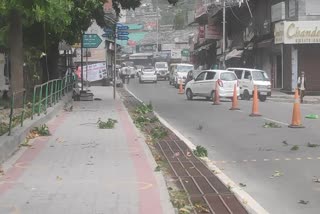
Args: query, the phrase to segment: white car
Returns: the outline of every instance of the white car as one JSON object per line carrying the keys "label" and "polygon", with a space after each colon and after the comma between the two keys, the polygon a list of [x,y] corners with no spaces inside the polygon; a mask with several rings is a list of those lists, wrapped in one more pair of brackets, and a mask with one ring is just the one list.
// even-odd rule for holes
{"label": "white car", "polygon": [[189,71],[194,70],[194,66],[192,64],[188,64],[180,63],[175,65],[174,65],[172,73],[172,81],[173,85],[177,88],[179,88],[180,82],[181,82],[184,87],[185,84],[185,80],[187,79],[187,75]]}
{"label": "white car", "polygon": [[186,86],[186,95],[188,100],[192,100],[195,96],[208,98],[208,100],[212,99],[213,101],[215,95],[216,87],[219,87],[219,96],[225,98],[232,98],[234,91],[235,84],[237,88],[237,97],[240,93],[239,85],[237,77],[234,72],[225,70],[204,70],[199,73],[196,78],[188,82]]}
{"label": "white car", "polygon": [[168,63],[166,62],[156,62],[155,64],[155,68],[157,73],[158,79],[162,79],[166,80],[169,79],[169,74]]}
{"label": "white car", "polygon": [[267,96],[271,96],[271,83],[266,72],[262,70],[245,68],[229,68],[226,70],[233,71],[234,71],[237,76],[239,80],[240,90],[240,95],[242,99],[246,100],[250,100],[251,97],[253,97],[254,86],[256,85],[258,90],[258,96],[260,101],[264,102],[267,98]]}
{"label": "white car", "polygon": [[146,68],[142,69],[139,79],[139,83],[150,82],[158,83],[157,82],[157,76],[156,72],[154,68]]}

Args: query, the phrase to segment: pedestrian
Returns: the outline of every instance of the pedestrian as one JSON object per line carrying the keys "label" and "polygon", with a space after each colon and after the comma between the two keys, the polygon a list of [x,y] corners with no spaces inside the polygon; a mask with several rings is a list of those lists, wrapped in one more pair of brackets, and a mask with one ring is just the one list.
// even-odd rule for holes
{"label": "pedestrian", "polygon": [[303,99],[305,95],[306,85],[306,79],[304,71],[302,71],[300,76],[298,78],[298,89],[300,98],[300,102],[303,103]]}

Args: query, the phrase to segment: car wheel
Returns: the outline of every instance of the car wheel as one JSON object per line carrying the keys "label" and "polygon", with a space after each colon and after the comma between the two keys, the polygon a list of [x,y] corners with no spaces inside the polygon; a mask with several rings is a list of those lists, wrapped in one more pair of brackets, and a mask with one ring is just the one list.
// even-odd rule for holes
{"label": "car wheel", "polygon": [[188,100],[192,100],[193,98],[193,94],[191,90],[192,89],[187,89],[186,93],[187,99]]}
{"label": "car wheel", "polygon": [[265,95],[261,95],[260,94],[259,99],[261,102],[265,102],[267,98],[267,96]]}
{"label": "car wheel", "polygon": [[248,91],[246,90],[244,91],[242,96],[244,100],[250,100],[251,98],[251,97]]}

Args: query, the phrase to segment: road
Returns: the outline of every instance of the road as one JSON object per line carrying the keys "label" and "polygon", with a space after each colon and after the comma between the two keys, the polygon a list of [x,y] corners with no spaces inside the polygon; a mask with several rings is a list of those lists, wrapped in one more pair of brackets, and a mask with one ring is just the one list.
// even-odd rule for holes
{"label": "road", "polygon": [[[302,119],[305,129],[292,129],[287,127],[291,120],[292,114],[292,104],[268,101],[259,104],[260,112],[263,116],[258,118],[249,117],[251,110],[251,101],[239,101],[241,111],[230,111],[231,102],[227,100],[218,106],[213,106],[211,102],[202,99],[190,101],[186,100],[185,95],[179,95],[177,89],[169,85],[167,81],[160,81],[156,84],[139,84],[137,80],[132,80],[128,86],[129,90],[146,103],[152,103],[156,112],[167,121],[194,144],[206,147],[209,153],[209,157],[228,176],[236,183],[242,183],[247,185],[244,189],[262,206],[268,211],[275,214],[294,213],[319,213],[320,205],[320,184],[313,181],[314,176],[320,177],[320,147],[307,147],[308,142],[315,144],[319,143],[320,135],[319,129],[320,121]],[[319,113],[319,105],[311,105],[305,104],[300,107],[303,116],[310,113]],[[274,120],[281,124],[281,128],[262,128],[267,120]],[[298,203],[303,199],[307,204]],[[290,150],[296,145],[297,150]]]}

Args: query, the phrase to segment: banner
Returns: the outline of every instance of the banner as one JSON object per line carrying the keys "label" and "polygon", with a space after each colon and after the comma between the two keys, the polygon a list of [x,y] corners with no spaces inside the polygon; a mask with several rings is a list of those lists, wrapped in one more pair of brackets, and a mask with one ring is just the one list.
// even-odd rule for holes
{"label": "banner", "polygon": [[[83,67],[84,70],[83,73],[84,80],[86,80],[90,82],[98,81],[103,79],[107,76],[106,65],[105,63],[97,63],[95,64],[91,64],[87,66],[85,65]],[[81,78],[81,65],[76,72],[77,75],[80,80]],[[87,72],[87,68],[88,66],[88,74]]]}

